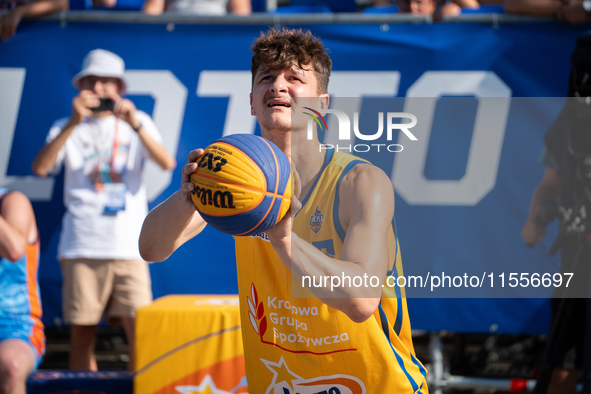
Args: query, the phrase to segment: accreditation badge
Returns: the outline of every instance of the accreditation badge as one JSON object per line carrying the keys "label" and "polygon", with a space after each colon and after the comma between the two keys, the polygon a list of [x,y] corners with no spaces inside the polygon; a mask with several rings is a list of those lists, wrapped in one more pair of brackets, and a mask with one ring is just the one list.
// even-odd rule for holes
{"label": "accreditation badge", "polygon": [[125,183],[104,183],[103,186],[103,193],[105,200],[105,204],[104,213],[108,214],[117,212],[125,209],[126,187]]}

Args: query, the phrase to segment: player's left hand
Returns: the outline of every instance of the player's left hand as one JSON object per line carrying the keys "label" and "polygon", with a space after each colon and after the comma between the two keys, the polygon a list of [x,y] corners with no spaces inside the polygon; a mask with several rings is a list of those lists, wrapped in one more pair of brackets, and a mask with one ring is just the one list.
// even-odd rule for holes
{"label": "player's left hand", "polygon": [[115,116],[121,119],[127,123],[133,128],[139,127],[140,123],[136,116],[137,111],[136,107],[132,101],[128,99],[120,99],[116,101],[113,112]]}
{"label": "player's left hand", "polygon": [[182,176],[180,188],[180,192],[183,200],[187,207],[188,207],[194,211],[197,209],[191,198],[191,194],[195,187],[191,179],[191,175],[197,171],[198,167],[197,160],[203,155],[204,151],[203,149],[196,149],[188,153],[187,163],[182,167]]}

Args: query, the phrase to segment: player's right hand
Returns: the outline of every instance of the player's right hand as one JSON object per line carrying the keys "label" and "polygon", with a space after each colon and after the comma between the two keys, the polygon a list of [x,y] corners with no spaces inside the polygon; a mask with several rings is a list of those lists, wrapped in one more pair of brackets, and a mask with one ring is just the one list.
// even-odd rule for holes
{"label": "player's right hand", "polygon": [[182,176],[180,188],[180,192],[184,201],[192,210],[196,210],[196,207],[193,202],[191,198],[191,193],[194,189],[194,185],[191,179],[191,175],[197,170],[198,166],[196,162],[204,153],[204,149],[197,149],[192,151],[188,155],[187,160],[187,164],[184,165],[182,169]]}
{"label": "player's right hand", "polygon": [[525,242],[528,247],[533,247],[543,239],[546,233],[546,229],[542,227],[537,226],[533,220],[528,218],[525,223],[521,233],[521,235]]}
{"label": "player's right hand", "polygon": [[71,120],[77,124],[81,123],[85,117],[91,117],[93,114],[91,108],[97,108],[100,104],[99,96],[93,92],[89,90],[81,90],[78,95],[73,98],[72,103],[72,111]]}

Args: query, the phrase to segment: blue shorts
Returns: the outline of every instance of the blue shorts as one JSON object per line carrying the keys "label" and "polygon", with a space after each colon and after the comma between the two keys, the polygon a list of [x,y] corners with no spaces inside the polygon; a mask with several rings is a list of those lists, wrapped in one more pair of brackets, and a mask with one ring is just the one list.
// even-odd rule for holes
{"label": "blue shorts", "polygon": [[33,370],[34,372],[41,362],[45,353],[45,337],[42,324],[37,325],[24,322],[14,321],[7,321],[0,319],[0,342],[10,339],[18,339],[23,341],[30,345],[35,354],[35,362]]}

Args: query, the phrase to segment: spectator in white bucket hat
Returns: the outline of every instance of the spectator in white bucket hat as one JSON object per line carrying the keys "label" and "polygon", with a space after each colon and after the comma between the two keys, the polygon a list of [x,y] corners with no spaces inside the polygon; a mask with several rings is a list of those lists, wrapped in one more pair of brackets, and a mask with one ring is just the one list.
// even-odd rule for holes
{"label": "spectator in white bucket hat", "polygon": [[70,116],[56,121],[50,130],[45,145],[35,158],[32,168],[35,174],[42,176],[59,171],[63,162],[65,167],[64,202],[66,208],[58,251],[63,277],[63,320],[71,325],[70,368],[76,370],[98,370],[94,354],[95,330],[105,311],[108,318],[115,318],[123,324],[129,344],[130,356],[128,367],[133,368],[135,309],[150,303],[152,299],[150,275],[147,264],[141,259],[138,248],[138,239],[143,220],[147,213],[146,189],[142,181],[142,170],[146,159],[150,159],[165,170],[173,169],[176,163],[163,146],[157,128],[148,114],[137,110],[132,101],[121,97],[126,88],[124,61],[114,53],[96,48],[85,57],[81,71],[72,78],[72,84],[80,91],[72,101],[72,112]]}

